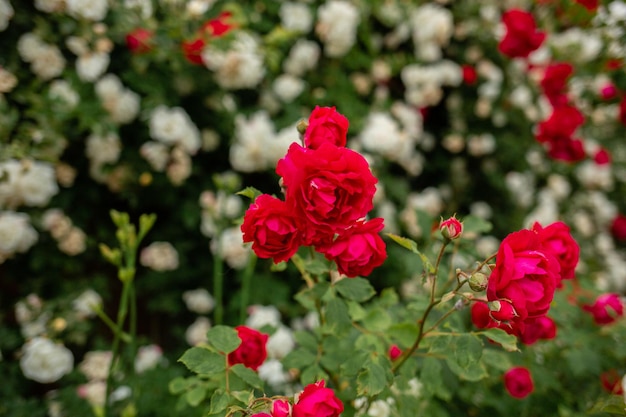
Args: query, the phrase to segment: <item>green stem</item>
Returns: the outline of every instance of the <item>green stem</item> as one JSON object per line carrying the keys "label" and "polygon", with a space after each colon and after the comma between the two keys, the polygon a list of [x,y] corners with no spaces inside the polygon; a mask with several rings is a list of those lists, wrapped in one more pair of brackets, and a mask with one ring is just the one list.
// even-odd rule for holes
{"label": "green stem", "polygon": [[244,324],[247,314],[247,308],[249,304],[250,296],[251,283],[257,259],[257,257],[253,254],[251,254],[251,258],[246,266],[242,276],[241,298],[240,301],[240,313],[239,322]]}
{"label": "green stem", "polygon": [[313,288],[315,284],[313,279],[306,269],[304,263],[302,259],[298,254],[294,254],[291,258],[291,260],[298,270],[306,283],[308,288]]}
{"label": "green stem", "polygon": [[[131,339],[129,345],[130,343],[130,356],[131,360],[135,360],[137,353],[137,306],[136,293],[134,284],[134,280],[130,282],[130,289],[129,293],[130,303],[130,327],[129,327]],[[130,367],[134,370],[134,366]]]}
{"label": "green stem", "polygon": [[114,334],[118,334],[123,342],[128,343],[130,342],[131,338],[129,334],[124,332],[120,329],[117,326],[99,306],[94,306],[93,310],[98,316],[109,328]]}

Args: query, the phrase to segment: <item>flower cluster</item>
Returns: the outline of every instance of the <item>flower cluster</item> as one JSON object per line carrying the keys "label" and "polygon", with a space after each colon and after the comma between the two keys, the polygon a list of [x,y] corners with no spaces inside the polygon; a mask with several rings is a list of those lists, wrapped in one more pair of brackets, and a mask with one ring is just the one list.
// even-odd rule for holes
{"label": "flower cluster", "polygon": [[275,263],[289,260],[301,246],[312,246],[330,260],[336,262],[339,272],[348,276],[368,275],[386,259],[385,245],[378,233],[383,229],[383,218],[365,220],[366,215],[372,209],[377,180],[372,174],[367,161],[362,155],[345,147],[349,121],[333,108],[316,107],[310,116],[303,137],[305,147],[293,142],[284,157],[277,163],[276,172],[280,175],[285,194],[285,201],[266,194],[259,195],[245,214],[241,228],[245,242],[252,242],[252,249],[260,258],[272,258]]}

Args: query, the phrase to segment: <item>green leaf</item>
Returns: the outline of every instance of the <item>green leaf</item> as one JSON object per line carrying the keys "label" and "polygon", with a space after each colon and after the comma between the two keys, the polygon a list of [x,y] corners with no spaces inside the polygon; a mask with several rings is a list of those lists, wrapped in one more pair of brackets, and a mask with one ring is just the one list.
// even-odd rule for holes
{"label": "green leaf", "polygon": [[341,298],[334,297],[327,302],[324,314],[325,314],[325,322],[324,327],[325,333],[337,334],[349,330],[352,324],[352,322],[348,312],[348,308],[346,304]]}
{"label": "green leaf", "polygon": [[389,381],[387,377],[388,371],[380,364],[372,362],[368,362],[359,374],[357,378],[357,394],[364,396],[373,396],[379,394],[387,386]]}
{"label": "green leaf", "polygon": [[435,358],[430,357],[426,357],[423,362],[420,372],[420,381],[428,381],[428,383],[424,383],[423,387],[426,392],[447,401],[451,398],[451,393],[447,387],[443,379],[443,367],[441,361]]}
{"label": "green leaf", "polygon": [[303,370],[301,376],[301,380],[302,384],[307,384],[314,383],[322,379],[328,379],[328,376],[322,369],[318,364],[314,364]]}
{"label": "green leaf", "polygon": [[377,308],[369,311],[367,315],[362,322],[364,327],[369,330],[374,332],[385,331],[393,324],[392,318],[387,311],[381,308]]}
{"label": "green leaf", "polygon": [[407,348],[413,345],[417,337],[418,331],[418,326],[414,323],[405,322],[391,325],[388,330],[388,334],[392,340],[398,344],[402,348]]}
{"label": "green leaf", "polygon": [[191,371],[198,374],[205,374],[209,375],[223,372],[225,369],[225,357],[219,354],[212,352],[205,348],[199,347],[193,347],[188,349],[178,361],[181,362]]}
{"label": "green leaf", "polygon": [[186,402],[193,407],[197,406],[205,399],[207,392],[207,388],[203,385],[197,385],[185,394]]}
{"label": "green leaf", "polygon": [[345,303],[347,303],[349,316],[351,317],[352,321],[359,321],[366,317],[367,311],[357,302],[350,300],[349,300]]}
{"label": "green leaf", "polygon": [[254,391],[252,390],[250,391],[231,391],[230,393],[234,399],[235,399],[243,404],[248,405],[246,404],[251,404],[255,397],[254,395]]}
{"label": "green leaf", "polygon": [[226,409],[230,402],[230,395],[221,389],[216,389],[213,393],[211,397],[210,402],[209,414],[213,414],[218,413]]}
{"label": "green leaf", "polygon": [[464,217],[462,222],[463,224],[463,237],[468,238],[473,238],[476,234],[487,233],[491,231],[492,227],[491,223],[479,217],[469,215]]}
{"label": "green leaf", "polygon": [[297,293],[294,298],[304,307],[309,310],[316,310],[316,302],[320,300],[326,294],[330,287],[330,283],[323,281],[317,283],[311,288],[307,288]]}
{"label": "green leaf", "polygon": [[484,365],[482,362],[470,362],[466,363],[464,367],[459,366],[457,358],[453,358],[447,357],[447,363],[451,370],[458,376],[462,379],[469,381],[478,381],[489,376]]}
{"label": "green leaf", "polygon": [[197,382],[197,378],[191,378],[177,377],[170,381],[168,386],[169,388],[169,392],[175,395],[180,394],[185,391],[191,386]]}
{"label": "green leaf", "polygon": [[368,353],[362,350],[359,350],[354,353],[350,359],[342,364],[341,367],[342,372],[347,376],[355,376],[363,368],[363,364],[367,361]]}
{"label": "green leaf", "polygon": [[305,348],[301,347],[293,350],[286,355],[282,360],[283,366],[287,369],[295,368],[296,369],[302,369],[310,365],[316,361],[316,354]]}
{"label": "green leaf", "polygon": [[407,249],[416,254],[420,254],[417,248],[417,243],[411,239],[399,236],[392,233],[387,233],[386,235],[392,239],[394,241],[403,247]]}
{"label": "green leaf", "polygon": [[230,368],[233,372],[236,375],[240,378],[247,384],[253,388],[261,390],[263,389],[263,383],[262,381],[256,372],[246,367],[242,364],[236,364]]}
{"label": "green leaf", "polygon": [[482,355],[483,346],[480,339],[476,335],[468,334],[463,334],[452,338],[452,342],[450,346],[452,350],[452,357],[458,366],[463,369],[467,369],[479,362]]}
{"label": "green leaf", "polygon": [[253,187],[249,186],[235,194],[240,195],[250,198],[253,202],[259,195],[263,194],[261,191]]}
{"label": "green leaf", "polygon": [[294,337],[297,344],[301,346],[306,348],[311,351],[317,351],[318,347],[318,340],[314,334],[308,331],[294,331]]}
{"label": "green leaf", "polygon": [[365,302],[377,293],[368,280],[358,277],[356,278],[345,278],[339,281],[335,285],[335,287],[340,294],[347,299],[359,302]]}
{"label": "green leaf", "polygon": [[606,396],[598,400],[589,411],[590,414],[598,414],[605,413],[614,414],[622,416],[626,416],[626,404],[622,395],[609,395],[611,396]]}
{"label": "green leaf", "polygon": [[517,338],[513,335],[507,333],[503,330],[498,328],[492,328],[484,331],[476,332],[474,334],[482,335],[495,342],[501,345],[504,350],[511,352],[519,351],[519,348],[517,346]]}
{"label": "green leaf", "polygon": [[217,351],[228,354],[235,350],[242,343],[236,330],[231,327],[222,325],[218,325],[211,328],[207,333],[207,338],[210,345],[214,347]]}

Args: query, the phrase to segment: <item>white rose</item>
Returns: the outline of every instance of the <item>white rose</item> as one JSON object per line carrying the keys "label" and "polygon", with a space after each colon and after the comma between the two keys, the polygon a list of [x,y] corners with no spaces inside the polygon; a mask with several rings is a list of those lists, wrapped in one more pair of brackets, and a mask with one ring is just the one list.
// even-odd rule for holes
{"label": "white rose", "polygon": [[320,49],[316,42],[303,39],[298,39],[291,49],[288,56],[283,63],[283,68],[286,73],[296,76],[302,76],[307,71],[316,67],[320,54]]}
{"label": "white rose", "polygon": [[41,11],[49,13],[58,12],[64,10],[65,0],[35,0],[35,8]]}
{"label": "white rose", "polygon": [[288,327],[281,325],[269,338],[266,345],[267,353],[270,358],[281,359],[285,357],[288,353],[292,351],[295,346],[295,340],[292,331]]}
{"label": "white rose", "polygon": [[36,76],[44,80],[48,80],[60,76],[66,66],[66,61],[58,48],[54,45],[44,45],[39,48],[39,52],[31,62],[31,69]]}
{"label": "white rose", "polygon": [[65,102],[70,108],[74,108],[78,104],[79,100],[79,96],[76,92],[70,85],[67,81],[60,79],[51,82],[48,94],[51,98]]}
{"label": "white rose", "polygon": [[161,360],[163,356],[163,351],[160,346],[153,344],[149,345],[140,347],[137,353],[135,360],[134,366],[135,372],[139,374],[144,372],[157,366]]}
{"label": "white rose", "polygon": [[338,0],[330,0],[318,8],[318,22],[316,28],[316,33],[324,44],[324,51],[327,56],[334,58],[342,57],[350,50],[356,41],[356,33],[360,18],[358,9],[352,4],[346,1]]}
{"label": "white rose", "polygon": [[140,264],[156,271],[169,271],[177,269],[179,265],[178,251],[168,242],[154,242],[142,249],[140,256]]}
{"label": "white rose", "polygon": [[286,103],[290,103],[296,98],[303,92],[305,87],[305,83],[302,79],[289,74],[281,74],[275,79],[272,87],[274,92],[282,101]]}
{"label": "white rose", "polygon": [[23,355],[20,360],[20,367],[25,377],[32,380],[42,383],[51,383],[56,381],[71,371],[73,367],[74,359],[72,352],[61,344],[57,344],[46,338],[40,337],[36,337],[26,343],[22,348]]}
{"label": "white rose", "polygon": [[0,0],[0,31],[4,31],[8,26],[9,20],[14,16],[14,10],[8,0]]}
{"label": "white rose", "polygon": [[162,172],[165,170],[169,157],[168,147],[165,144],[157,142],[149,141],[143,144],[140,148],[140,154],[143,158],[147,160],[150,165],[154,170],[158,172]]}
{"label": "white rose", "polygon": [[88,289],[81,293],[78,297],[72,301],[72,306],[80,318],[94,317],[94,309],[102,305],[103,301],[101,296],[97,292],[92,289]]}
{"label": "white rose", "polygon": [[88,380],[107,380],[108,373],[112,358],[112,351],[91,351],[86,353],[82,361],[79,365],[79,370],[86,376]]}
{"label": "white rose", "polygon": [[279,12],[282,24],[287,30],[303,33],[307,33],[312,29],[313,18],[312,14],[308,6],[302,3],[286,2],[281,5]]}
{"label": "white rose", "polygon": [[208,313],[212,311],[215,305],[215,301],[208,291],[202,288],[197,288],[199,289],[185,291],[182,296],[186,306],[190,311],[199,314],[204,314]]}
{"label": "white rose", "polygon": [[265,361],[258,369],[258,373],[259,377],[270,385],[274,387],[278,387],[290,381],[290,376],[284,369],[282,364],[279,360],[270,358]]}
{"label": "white rose", "polygon": [[94,21],[100,21],[104,19],[108,11],[108,4],[107,0],[66,0],[66,5],[68,13],[72,16],[78,18],[82,18]]}
{"label": "white rose", "polygon": [[106,70],[110,62],[110,57],[108,53],[100,52],[94,52],[80,55],[76,61],[76,70],[79,77],[82,81],[89,82],[95,82]]}
{"label": "white rose", "polygon": [[17,252],[22,253],[26,252],[38,240],[38,235],[36,231],[30,224],[29,216],[23,213],[19,213],[10,211],[0,212],[0,259],[10,256]]}
{"label": "white rose", "polygon": [[118,161],[122,146],[119,136],[114,133],[109,133],[104,136],[94,133],[93,133],[87,138],[85,151],[86,155],[90,160],[93,165],[99,166],[105,164],[112,164]]}
{"label": "white rose", "polygon": [[198,317],[188,328],[185,333],[185,339],[189,345],[194,346],[207,342],[206,334],[211,327],[211,323],[209,319],[205,317]]}
{"label": "white rose", "polygon": [[253,306],[248,307],[248,312],[249,316],[246,320],[246,326],[256,329],[259,329],[266,325],[277,327],[281,325],[280,317],[281,318],[280,311],[274,306],[253,305]]}
{"label": "white rose", "polygon": [[24,204],[30,206],[42,207],[48,204],[51,198],[58,193],[59,190],[53,166],[49,162],[34,161],[26,163],[26,168],[16,182],[16,191],[20,196]]}
{"label": "white rose", "polygon": [[45,45],[38,35],[31,32],[29,32],[22,35],[18,40],[17,45],[17,49],[20,56],[25,62],[30,62],[36,58],[40,51]]}

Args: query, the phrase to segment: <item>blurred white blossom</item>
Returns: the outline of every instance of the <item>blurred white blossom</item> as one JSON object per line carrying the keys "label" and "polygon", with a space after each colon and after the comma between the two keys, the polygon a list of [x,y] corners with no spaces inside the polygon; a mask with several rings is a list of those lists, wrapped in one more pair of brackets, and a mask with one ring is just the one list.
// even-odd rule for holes
{"label": "blurred white blossom", "polygon": [[25,377],[40,383],[50,383],[55,382],[73,370],[74,358],[72,352],[63,345],[42,337],[35,337],[24,344],[22,348],[22,356],[20,359],[20,367]]}

